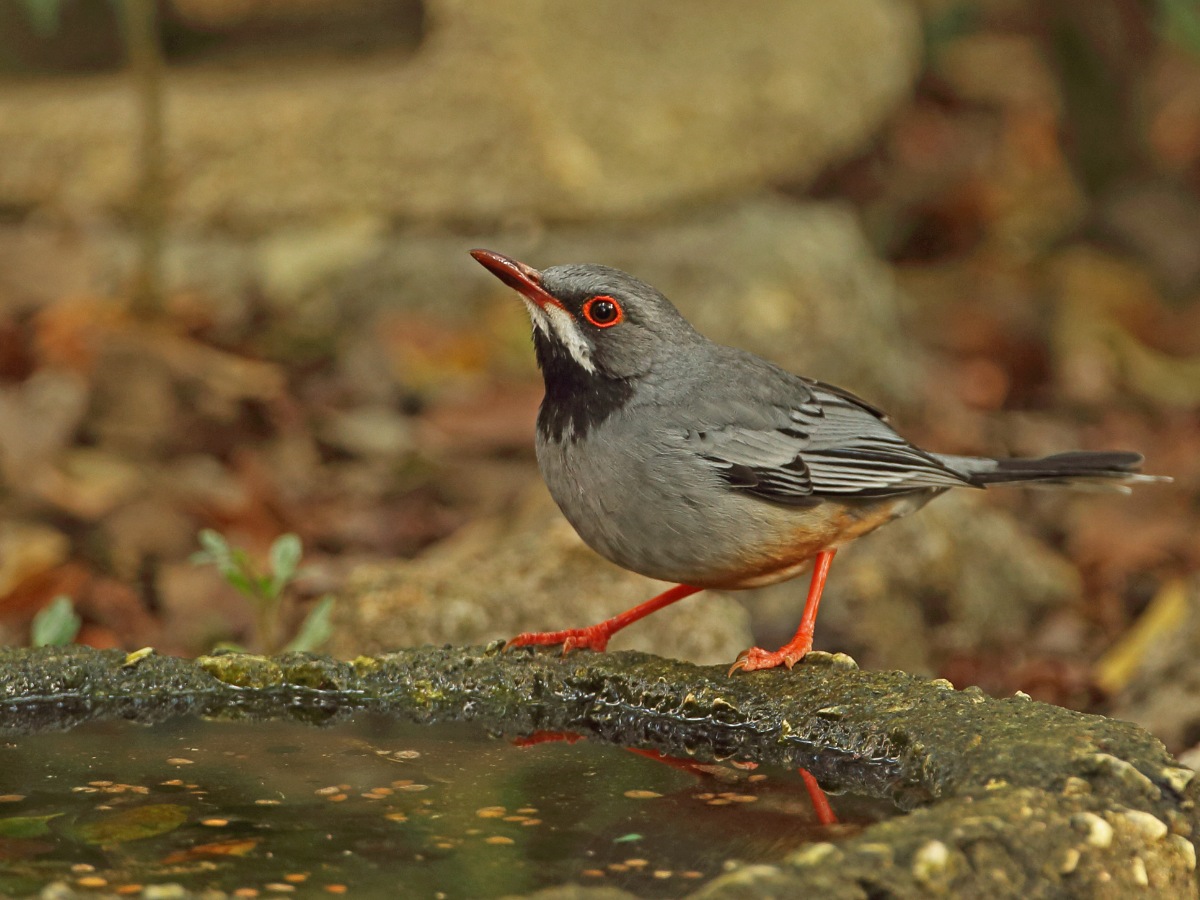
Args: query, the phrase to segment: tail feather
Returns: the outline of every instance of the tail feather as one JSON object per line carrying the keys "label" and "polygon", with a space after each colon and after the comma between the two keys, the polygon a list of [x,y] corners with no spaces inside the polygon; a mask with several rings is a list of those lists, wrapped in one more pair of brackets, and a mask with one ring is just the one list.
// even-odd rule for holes
{"label": "tail feather", "polygon": [[938,459],[950,468],[963,474],[975,485],[986,486],[997,484],[1023,484],[1033,486],[1055,486],[1128,492],[1130,485],[1137,483],[1170,482],[1170,477],[1143,474],[1139,471],[1143,460],[1142,455],[1134,452],[1112,451],[1072,451],[1039,458],[1024,458],[996,459],[938,455]]}

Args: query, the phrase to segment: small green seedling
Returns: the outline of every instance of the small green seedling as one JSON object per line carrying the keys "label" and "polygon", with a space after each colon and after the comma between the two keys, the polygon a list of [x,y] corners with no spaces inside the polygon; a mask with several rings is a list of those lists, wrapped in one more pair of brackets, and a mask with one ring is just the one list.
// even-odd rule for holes
{"label": "small green seedling", "polygon": [[[259,574],[245,550],[231,546],[223,536],[207,528],[199,533],[199,540],[203,549],[190,558],[194,564],[215,566],[222,578],[250,601],[255,608],[258,642],[263,652],[270,654],[280,650],[282,606],[286,590],[298,573],[303,547],[298,536],[289,532],[276,539],[269,551],[269,573]],[[334,598],[327,595],[317,602],[301,625],[295,637],[283,647],[283,651],[312,651],[322,645],[332,635],[331,614]]]}
{"label": "small green seedling", "polygon": [[80,629],[82,620],[74,609],[72,600],[64,595],[59,595],[35,615],[31,627],[31,643],[33,647],[54,646],[64,646],[73,642]]}

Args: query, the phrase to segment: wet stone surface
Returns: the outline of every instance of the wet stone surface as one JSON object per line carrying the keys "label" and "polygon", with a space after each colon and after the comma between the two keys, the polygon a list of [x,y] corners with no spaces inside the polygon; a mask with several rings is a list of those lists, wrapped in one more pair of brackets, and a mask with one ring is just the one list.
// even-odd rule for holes
{"label": "wet stone surface", "polygon": [[827,787],[889,799],[911,814],[879,822],[828,850],[808,848],[779,863],[738,867],[703,886],[703,897],[742,896],[771,884],[773,890],[824,890],[857,897],[866,886],[904,897],[946,891],[958,896],[1019,896],[1034,885],[1072,896],[1094,896],[1093,889],[1146,891],[1169,897],[1194,892],[1197,784],[1150,735],[1135,726],[1014,697],[1003,701],[896,672],[862,672],[846,658],[816,653],[790,673],[768,672],[729,678],[722,667],[703,668],[634,653],[595,655],[424,648],[346,662],[296,655],[272,659],[232,655],[189,661],[150,655],[126,665],[123,653],[71,650],[6,652],[0,659],[7,670],[0,693],[0,723],[11,735],[68,726],[90,720],[123,718],[153,723],[181,715],[333,722],[368,712],[417,723],[475,722],[507,737],[568,730],[598,742],[655,750],[704,762],[727,758],[781,768],[806,767]]}

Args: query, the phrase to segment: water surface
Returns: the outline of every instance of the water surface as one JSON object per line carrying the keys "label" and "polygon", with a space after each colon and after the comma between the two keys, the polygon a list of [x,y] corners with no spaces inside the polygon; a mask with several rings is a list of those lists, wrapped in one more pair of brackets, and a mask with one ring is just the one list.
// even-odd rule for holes
{"label": "water surface", "polygon": [[16,737],[0,745],[0,894],[21,897],[55,880],[134,894],[140,885],[175,882],[194,890],[216,888],[248,896],[340,894],[390,896],[402,885],[406,896],[482,898],[524,893],[565,882],[617,886],[646,897],[686,895],[734,863],[776,862],[811,840],[837,840],[892,812],[888,803],[845,795],[831,798],[840,824],[820,826],[800,777],[792,771],[665,762],[588,741],[550,740],[522,747],[467,725],[418,725],[364,716],[351,723],[321,729],[289,722],[224,722],[181,720],[152,727],[110,722],[89,724],[69,732]]}

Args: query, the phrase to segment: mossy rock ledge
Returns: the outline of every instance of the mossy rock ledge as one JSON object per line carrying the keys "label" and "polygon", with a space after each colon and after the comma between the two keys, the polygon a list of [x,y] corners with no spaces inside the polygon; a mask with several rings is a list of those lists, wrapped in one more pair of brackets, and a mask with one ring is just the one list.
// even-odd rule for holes
{"label": "mossy rock ledge", "polygon": [[[232,654],[189,659],[78,648],[0,651],[0,728],[10,734],[66,728],[88,720],[122,718],[148,723],[183,715],[294,719],[327,724],[366,709],[419,722],[474,720],[513,737],[539,730],[574,731],[596,740],[713,760],[732,758],[807,768],[825,785],[888,797],[908,811],[838,843],[809,844],[779,865],[749,865],[715,878],[692,896],[707,898],[817,896],[825,898],[980,897],[1198,897],[1196,875],[1197,783],[1192,770],[1179,766],[1153,736],[1131,724],[1035,702],[1021,695],[1001,700],[899,672],[863,672],[846,656],[815,653],[794,669],[728,676],[723,668],[696,666],[635,653],[500,652],[496,645],[486,648],[417,648],[346,662],[298,653],[271,658]],[[567,886],[540,892],[539,897],[587,897],[596,890]]]}

